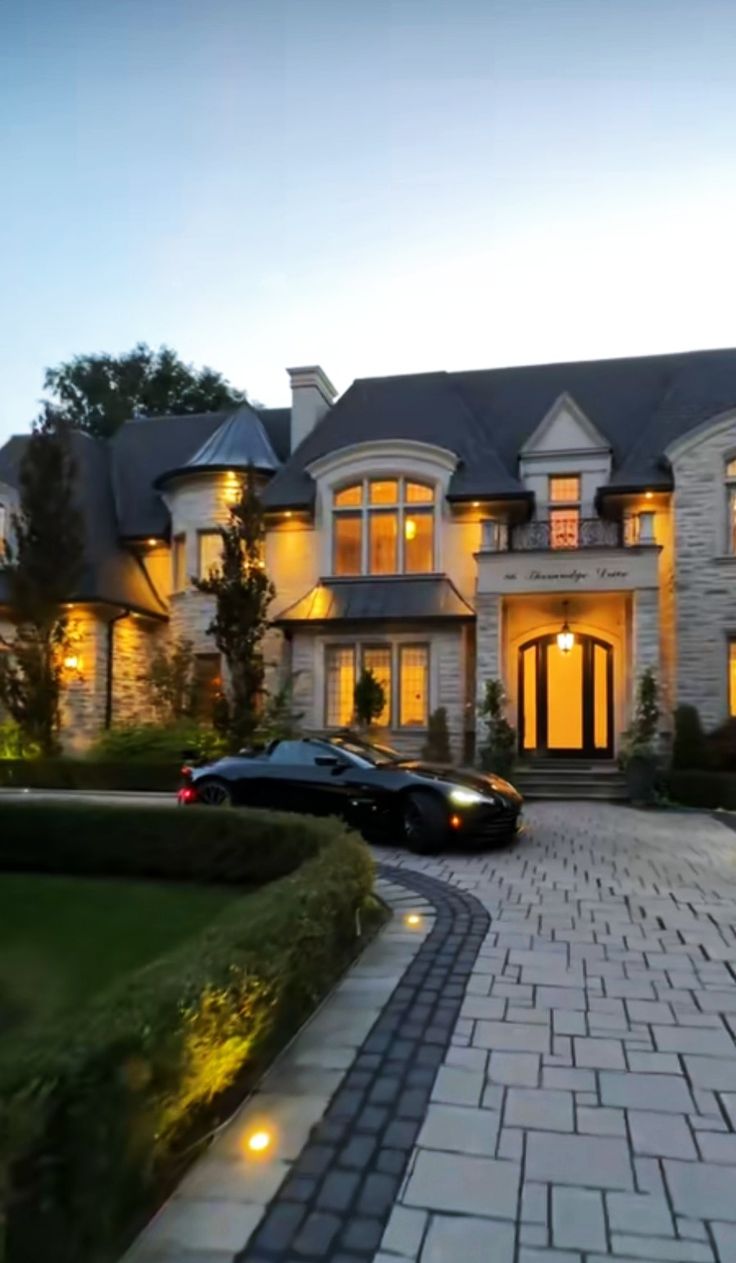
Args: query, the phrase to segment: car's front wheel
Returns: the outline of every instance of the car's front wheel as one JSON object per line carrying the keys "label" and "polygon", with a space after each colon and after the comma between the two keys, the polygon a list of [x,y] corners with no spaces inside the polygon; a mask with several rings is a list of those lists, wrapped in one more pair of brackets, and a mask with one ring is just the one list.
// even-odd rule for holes
{"label": "car's front wheel", "polygon": [[198,804],[217,807],[232,806],[232,796],[230,790],[226,784],[219,780],[212,779],[199,782],[196,786]]}
{"label": "car's front wheel", "polygon": [[403,827],[404,839],[410,850],[420,854],[433,854],[440,850],[447,834],[448,824],[446,808],[441,800],[433,794],[423,793],[411,793],[405,798],[403,806]]}

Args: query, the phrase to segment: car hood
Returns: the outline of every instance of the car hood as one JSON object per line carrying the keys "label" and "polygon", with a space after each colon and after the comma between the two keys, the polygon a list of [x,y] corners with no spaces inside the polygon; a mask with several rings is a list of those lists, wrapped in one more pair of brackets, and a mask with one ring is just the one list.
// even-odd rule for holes
{"label": "car hood", "polygon": [[501,777],[491,772],[481,772],[475,769],[459,768],[447,765],[427,763],[422,761],[402,761],[401,767],[414,775],[450,786],[460,786],[486,794],[491,791],[510,799],[519,800],[521,796],[513,786]]}

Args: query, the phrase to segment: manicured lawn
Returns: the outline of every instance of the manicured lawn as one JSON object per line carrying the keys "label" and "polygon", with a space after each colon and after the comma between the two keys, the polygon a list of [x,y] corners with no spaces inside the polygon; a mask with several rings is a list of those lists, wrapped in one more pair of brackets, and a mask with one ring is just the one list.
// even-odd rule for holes
{"label": "manicured lawn", "polygon": [[0,874],[0,1037],[9,1032],[17,1035],[22,1029],[83,1003],[124,973],[137,969],[174,947],[177,943],[204,928],[233,899],[243,897],[243,891],[234,888],[19,874]]}

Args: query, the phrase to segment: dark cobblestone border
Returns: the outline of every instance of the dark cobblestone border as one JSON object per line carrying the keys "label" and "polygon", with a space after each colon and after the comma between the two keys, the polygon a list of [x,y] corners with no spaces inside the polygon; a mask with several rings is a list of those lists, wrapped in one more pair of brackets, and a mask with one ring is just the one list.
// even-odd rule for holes
{"label": "dark cobblestone border", "polygon": [[491,919],[477,898],[422,873],[380,865],[379,875],[428,899],[435,907],[436,921],[356,1055],[352,1065],[249,1242],[237,1256],[237,1263],[368,1263],[377,1251],[424,1117],[436,1075],[448,1049],[468,981]]}

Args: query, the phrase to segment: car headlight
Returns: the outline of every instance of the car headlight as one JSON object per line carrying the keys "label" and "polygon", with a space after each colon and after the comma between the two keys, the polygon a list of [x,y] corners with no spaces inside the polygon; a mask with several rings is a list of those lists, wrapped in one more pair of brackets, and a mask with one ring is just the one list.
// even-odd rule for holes
{"label": "car headlight", "polygon": [[470,806],[484,801],[484,796],[477,791],[456,787],[451,790],[449,796],[450,800],[455,804],[459,806]]}

